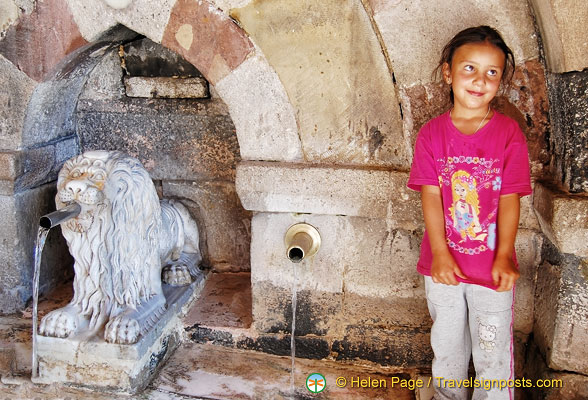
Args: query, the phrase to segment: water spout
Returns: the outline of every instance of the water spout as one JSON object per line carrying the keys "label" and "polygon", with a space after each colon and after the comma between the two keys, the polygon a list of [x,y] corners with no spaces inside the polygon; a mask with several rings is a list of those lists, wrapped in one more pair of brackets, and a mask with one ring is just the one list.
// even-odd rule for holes
{"label": "water spout", "polygon": [[54,212],[45,215],[40,218],[34,257],[33,285],[32,336],[32,368],[31,377],[33,380],[38,378],[37,339],[38,311],[38,294],[41,258],[42,251],[48,234],[50,229],[68,220],[77,216],[81,211],[81,206],[77,203],[72,203]]}
{"label": "water spout", "polygon": [[68,220],[77,216],[81,211],[81,206],[77,203],[74,202],[62,208],[51,213],[45,215],[40,218],[39,225],[46,229],[50,229]]}
{"label": "water spout", "polygon": [[321,237],[317,229],[311,225],[306,223],[298,223],[291,226],[286,233],[285,238],[285,243],[287,250],[287,256],[289,260],[295,263],[299,263],[304,259],[313,256],[318,250],[321,244]]}

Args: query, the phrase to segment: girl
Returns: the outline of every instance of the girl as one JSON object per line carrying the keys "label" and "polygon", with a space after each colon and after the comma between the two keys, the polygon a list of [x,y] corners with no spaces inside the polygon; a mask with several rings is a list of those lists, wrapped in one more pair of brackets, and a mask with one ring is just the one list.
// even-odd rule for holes
{"label": "girl", "polygon": [[450,86],[450,98],[454,107],[428,122],[419,132],[408,187],[421,192],[425,229],[417,270],[424,275],[428,307],[432,318],[431,343],[434,354],[432,369],[436,399],[465,399],[468,391],[463,382],[467,384],[469,359],[472,354],[477,376],[473,398],[513,399],[512,387],[500,389],[495,383],[488,391],[489,380],[513,380],[512,323],[513,286],[519,275],[514,249],[519,216],[519,197],[531,193],[528,156],[525,138],[516,122],[492,109],[490,103],[496,95],[501,83],[509,80],[514,72],[513,53],[496,30],[487,26],[478,26],[459,32],[444,48],[436,71],[441,71],[443,80]]}

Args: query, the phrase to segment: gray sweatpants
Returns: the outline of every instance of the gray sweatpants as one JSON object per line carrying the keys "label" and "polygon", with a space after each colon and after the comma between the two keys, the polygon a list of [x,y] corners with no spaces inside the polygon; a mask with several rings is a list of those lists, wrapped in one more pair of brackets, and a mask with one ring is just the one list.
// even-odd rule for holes
{"label": "gray sweatpants", "polygon": [[[433,322],[431,330],[431,344],[434,354],[432,366],[433,381],[435,385],[435,399],[467,399],[468,387],[474,387],[473,399],[514,399],[513,388],[497,388],[499,380],[507,381],[514,378],[513,339],[512,332],[513,310],[513,290],[506,292],[498,292],[479,285],[461,283],[456,286],[434,283],[431,277],[425,275],[425,286],[428,306]],[[475,380],[468,380],[468,368],[471,354],[472,355],[476,374]]]}

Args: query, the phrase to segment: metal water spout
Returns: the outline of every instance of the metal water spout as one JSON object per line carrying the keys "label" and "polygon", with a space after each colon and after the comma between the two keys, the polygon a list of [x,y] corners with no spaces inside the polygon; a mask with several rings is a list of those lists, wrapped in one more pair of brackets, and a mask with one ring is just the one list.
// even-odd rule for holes
{"label": "metal water spout", "polygon": [[317,229],[312,225],[305,223],[298,223],[291,226],[287,231],[285,237],[285,244],[287,251],[287,256],[289,260],[295,263],[299,263],[304,259],[313,256],[319,250],[321,243],[321,237]]}
{"label": "metal water spout", "polygon": [[79,215],[81,211],[81,206],[74,202],[56,211],[45,215],[40,218],[34,257],[33,288],[32,332],[32,372],[31,377],[34,381],[38,376],[37,338],[38,312],[38,303],[39,281],[41,261],[41,254],[48,234],[50,229],[66,221]]}
{"label": "metal water spout", "polygon": [[62,208],[51,213],[45,215],[40,218],[39,225],[43,228],[50,229],[70,219],[75,217],[80,214],[81,210],[81,206],[77,203],[74,202]]}

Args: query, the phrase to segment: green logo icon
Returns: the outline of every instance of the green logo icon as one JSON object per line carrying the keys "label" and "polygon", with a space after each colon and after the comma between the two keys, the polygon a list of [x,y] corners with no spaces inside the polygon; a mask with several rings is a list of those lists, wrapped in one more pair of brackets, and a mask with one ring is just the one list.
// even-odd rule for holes
{"label": "green logo icon", "polygon": [[323,391],[326,387],[326,380],[324,376],[318,373],[312,373],[307,377],[306,382],[306,386],[309,391],[313,393],[319,393]]}

